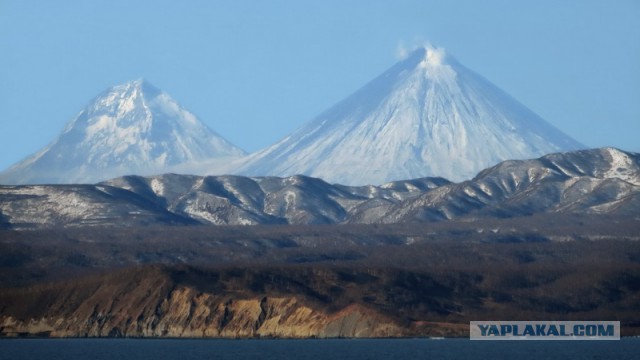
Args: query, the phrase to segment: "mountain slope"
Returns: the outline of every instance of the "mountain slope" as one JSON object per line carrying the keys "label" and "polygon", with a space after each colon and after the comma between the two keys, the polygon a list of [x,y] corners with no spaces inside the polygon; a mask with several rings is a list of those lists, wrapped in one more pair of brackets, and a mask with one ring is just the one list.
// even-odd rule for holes
{"label": "mountain slope", "polygon": [[444,186],[398,204],[389,205],[385,212],[380,221],[388,223],[441,220],[463,217],[507,217],[526,216],[539,213],[584,213],[597,214],[614,213],[620,215],[636,215],[640,213],[640,154],[623,152],[613,147],[572,152],[552,154],[533,160],[507,161],[485,170],[469,181]]}
{"label": "mountain slope", "polygon": [[405,199],[422,194],[424,190],[447,184],[446,180],[438,178],[427,178],[389,184],[383,187],[351,187],[329,184],[319,179],[300,176],[285,178],[251,178],[235,176],[199,176],[167,174],[149,177],[125,176],[95,185],[44,185],[0,186],[0,218],[5,223],[4,227],[19,229],[42,227],[108,225],[123,226],[161,224],[204,224],[227,225],[284,224],[325,224],[340,223],[346,220],[351,212],[364,202],[375,199],[376,203],[396,203]]}
{"label": "mountain slope", "polygon": [[263,176],[268,175],[285,176],[300,174],[321,178],[328,182],[352,185],[377,184],[395,180],[432,176],[440,176],[456,181],[468,179],[484,168],[505,160],[531,158],[554,152],[578,149],[583,146],[558,130],[486,80],[463,66],[441,49],[428,47],[419,49],[374,80],[306,125],[272,146],[252,155],[238,172],[245,175]]}
{"label": "mountain slope", "polygon": [[66,127],[62,134],[48,146],[0,174],[0,183],[9,184],[42,183],[91,183],[128,174],[147,175],[166,172],[176,166],[211,159],[231,160],[244,155],[243,151],[236,147],[208,128],[191,113],[183,108],[169,96],[144,80],[137,80],[125,84],[112,87],[93,99]]}
{"label": "mountain slope", "polygon": [[4,214],[11,227],[25,228],[70,226],[113,225],[117,224],[121,226],[165,224],[169,225],[184,224],[198,224],[198,221],[169,212],[161,205],[132,192],[117,188],[97,185],[25,185],[21,186],[0,186],[0,214]]}
{"label": "mountain slope", "polygon": [[392,184],[381,187],[352,187],[328,184],[322,180],[298,175],[287,178],[268,177],[254,178],[230,176],[187,177],[179,175],[168,174],[154,177],[125,177],[112,180],[103,184],[126,190],[139,194],[146,194],[149,200],[161,203],[170,211],[181,216],[191,218],[203,223],[222,225],[289,224],[332,224],[344,222],[355,207],[371,199],[386,203],[395,203],[420,194],[425,190],[450,183],[441,178],[426,178]]}

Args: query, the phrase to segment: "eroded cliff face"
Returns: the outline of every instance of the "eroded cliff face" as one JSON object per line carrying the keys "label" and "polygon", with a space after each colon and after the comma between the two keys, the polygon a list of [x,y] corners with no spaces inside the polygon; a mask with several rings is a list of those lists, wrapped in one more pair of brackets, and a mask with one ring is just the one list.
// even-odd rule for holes
{"label": "eroded cliff face", "polygon": [[207,337],[241,338],[254,337],[306,338],[313,337],[393,337],[405,335],[405,330],[391,319],[359,304],[352,304],[335,311],[327,311],[301,301],[295,296],[257,296],[228,292],[200,291],[196,286],[178,285],[161,270],[155,269],[144,273],[122,274],[77,283],[23,290],[4,295],[4,305],[0,315],[0,332],[5,336],[35,335],[57,337],[188,337],[192,338]]}
{"label": "eroded cliff face", "polygon": [[405,332],[393,322],[369,310],[357,305],[351,306],[333,314],[328,314],[314,310],[299,303],[294,297],[233,300],[223,303],[216,301],[211,294],[198,294],[193,289],[181,288],[173,291],[170,298],[164,300],[154,313],[147,317],[141,316],[135,318],[135,313],[116,313],[112,314],[94,313],[89,316],[82,316],[74,312],[67,317],[47,316],[37,319],[16,319],[11,316],[3,316],[0,325],[4,336],[35,335],[58,337],[111,337],[115,336],[142,337],[186,337],[190,338],[211,337],[238,338],[258,337],[303,338],[317,337],[321,338],[342,337],[401,337]]}
{"label": "eroded cliff face", "polygon": [[[107,242],[99,252],[81,251],[99,243],[70,239],[66,245],[34,249],[51,238],[28,238],[20,246],[20,237],[34,235],[23,232],[0,243],[0,336],[29,336],[228,337],[287,337],[291,338],[324,337],[463,336],[468,336],[469,321],[498,319],[541,320],[609,319],[621,321],[623,335],[640,335],[640,286],[640,255],[636,241],[618,240],[543,242],[507,243],[448,242],[418,243],[410,245],[368,245],[354,248],[334,239],[334,247],[319,247],[315,253],[306,253],[296,247],[291,254],[284,248],[275,249],[268,265],[256,260],[221,265],[203,249],[213,246],[206,242],[188,244],[189,232],[183,234],[183,241],[165,244],[162,253],[176,254],[201,251],[211,265],[141,265],[134,260],[150,252],[134,237],[127,238],[131,248]],[[260,247],[215,245],[219,255],[263,251],[268,243],[262,242]],[[89,255],[97,259],[112,256],[99,267],[86,260]],[[157,229],[147,236],[150,245],[163,234]],[[632,228],[613,222],[615,226],[635,235]],[[229,228],[223,234],[231,236],[241,229]],[[343,255],[352,253],[362,254],[362,259]],[[289,263],[292,258],[302,263]],[[115,256],[116,251],[127,256]]]}

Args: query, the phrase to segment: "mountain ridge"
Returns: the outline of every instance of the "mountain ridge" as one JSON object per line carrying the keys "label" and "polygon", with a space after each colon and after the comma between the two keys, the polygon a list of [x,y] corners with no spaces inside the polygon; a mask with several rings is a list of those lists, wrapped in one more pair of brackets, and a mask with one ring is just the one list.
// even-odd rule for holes
{"label": "mountain ridge", "polygon": [[92,185],[0,186],[0,217],[5,228],[23,228],[63,226],[110,225],[127,226],[157,224],[209,224],[220,225],[382,223],[429,222],[464,218],[471,219],[528,216],[541,213],[600,214],[636,215],[640,210],[640,154],[624,152],[611,147],[547,155],[537,159],[506,161],[480,172],[474,179],[454,184],[442,178],[425,178],[394,182],[378,186],[348,186],[328,183],[324,180],[300,175],[289,177],[200,176],[168,174],[148,177],[126,176]]}
{"label": "mountain ridge", "polygon": [[[543,212],[571,212],[606,213],[610,211],[632,215],[640,211],[640,154],[624,152],[613,147],[545,155],[537,159],[514,161],[506,161],[482,171],[472,180],[447,186],[407,201],[400,206],[394,205],[386,213],[381,222],[418,221],[429,219],[448,219],[471,215],[504,217],[525,216]],[[625,163],[626,167],[620,167],[620,163]]]}

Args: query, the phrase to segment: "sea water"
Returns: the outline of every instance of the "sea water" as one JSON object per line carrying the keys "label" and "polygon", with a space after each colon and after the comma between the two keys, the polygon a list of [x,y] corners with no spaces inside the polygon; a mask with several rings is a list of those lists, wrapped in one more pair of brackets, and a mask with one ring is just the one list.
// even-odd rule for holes
{"label": "sea water", "polygon": [[263,359],[298,359],[302,360],[321,359],[341,360],[346,359],[360,360],[397,359],[537,359],[638,359],[640,355],[640,338],[624,338],[618,341],[471,341],[467,339],[447,339],[441,340],[419,339],[358,339],[312,340],[206,340],[168,339],[0,339],[0,359],[94,360],[111,359],[151,360],[160,359]]}

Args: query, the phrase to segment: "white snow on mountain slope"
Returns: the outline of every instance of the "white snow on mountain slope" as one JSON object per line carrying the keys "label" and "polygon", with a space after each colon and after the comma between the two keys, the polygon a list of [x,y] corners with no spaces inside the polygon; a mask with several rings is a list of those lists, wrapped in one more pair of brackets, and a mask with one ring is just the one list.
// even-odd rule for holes
{"label": "white snow on mountain slope", "polygon": [[508,159],[534,158],[549,153],[576,149],[584,147],[546,122],[534,113],[483,78],[463,66],[440,48],[426,47],[417,50],[374,80],[309,123],[272,146],[250,156],[237,172],[241,174],[259,176],[267,175],[286,176],[297,174],[319,177],[329,182],[353,185],[378,184],[394,180],[433,176],[441,176],[457,182],[470,178],[482,169]]}
{"label": "white snow on mountain slope", "polygon": [[231,144],[198,120],[195,115],[183,108],[170,96],[141,79],[113,87],[98,96],[69,123],[61,135],[52,143],[36,154],[15,165],[0,175],[0,183],[16,184],[29,183],[79,183],[95,182],[128,174],[148,174],[162,173],[204,161],[228,162],[244,155],[243,151]]}
{"label": "white snow on mountain slope", "polygon": [[618,178],[634,185],[640,186],[640,174],[637,170],[638,165],[634,161],[629,154],[618,149],[614,148],[604,148],[603,151],[606,152],[611,159],[611,165],[608,171],[600,176],[604,178]]}

